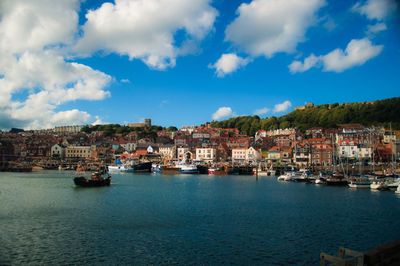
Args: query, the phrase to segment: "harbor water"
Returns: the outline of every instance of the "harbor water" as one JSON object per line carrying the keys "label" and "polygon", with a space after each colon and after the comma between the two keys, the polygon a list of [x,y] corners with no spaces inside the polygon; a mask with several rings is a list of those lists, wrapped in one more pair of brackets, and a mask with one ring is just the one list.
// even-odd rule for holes
{"label": "harbor water", "polygon": [[148,265],[176,264],[185,265],[195,264],[298,265],[318,265],[320,251],[336,254],[340,246],[362,251],[389,241],[400,239],[400,197],[392,192],[375,192],[368,190],[353,190],[343,187],[330,187],[299,183],[284,183],[270,177],[234,176],[125,174],[114,174],[111,187],[91,188],[78,188],[73,185],[73,172],[43,171],[30,173],[0,173],[0,265],[31,264],[77,264],[108,265],[123,264]]}

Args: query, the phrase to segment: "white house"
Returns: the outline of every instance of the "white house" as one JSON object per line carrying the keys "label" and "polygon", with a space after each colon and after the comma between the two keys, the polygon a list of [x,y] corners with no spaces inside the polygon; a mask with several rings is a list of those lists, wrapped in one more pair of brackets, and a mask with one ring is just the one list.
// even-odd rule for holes
{"label": "white house", "polygon": [[216,158],[216,149],[214,148],[196,148],[196,160],[206,161],[207,162],[211,162],[215,160]]}
{"label": "white house", "polygon": [[65,147],[62,145],[56,144],[51,147],[51,156],[53,157],[57,157],[61,159],[64,159],[65,157]]}
{"label": "white house", "polygon": [[240,148],[236,149],[232,149],[232,162],[244,162],[246,159],[246,150],[248,149],[243,148]]}
{"label": "white house", "polygon": [[349,144],[351,145],[342,145],[338,146],[338,156],[341,158],[352,158],[354,159],[359,157],[359,150],[357,146],[358,145],[353,145]]}
{"label": "white house", "polygon": [[258,151],[252,147],[251,147],[246,150],[246,161],[249,162],[254,162],[260,160],[262,156],[261,155],[259,151]]}
{"label": "white house", "polygon": [[159,148],[159,153],[162,157],[167,159],[171,159],[175,158],[176,154],[176,146],[172,145],[160,145]]}
{"label": "white house", "polygon": [[189,148],[187,147],[178,147],[177,150],[177,159],[180,161],[188,159],[193,159],[193,154],[191,153]]}

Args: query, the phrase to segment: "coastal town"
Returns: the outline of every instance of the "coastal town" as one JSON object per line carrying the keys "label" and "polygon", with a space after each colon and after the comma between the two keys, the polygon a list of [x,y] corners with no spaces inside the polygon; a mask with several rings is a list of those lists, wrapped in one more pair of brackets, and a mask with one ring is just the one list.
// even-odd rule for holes
{"label": "coastal town", "polygon": [[[151,119],[145,119],[143,123],[130,123],[126,126],[132,131],[125,133],[108,134],[103,131],[85,131],[83,126],[61,126],[50,129],[38,130],[26,130],[15,129],[0,133],[0,170],[5,171],[28,171],[42,169],[66,169],[75,170],[78,164],[95,167],[101,164],[111,165],[127,161],[150,162],[166,167],[172,167],[183,163],[200,165],[209,168],[217,168],[225,165],[251,168],[258,167],[259,171],[282,169],[293,167],[316,171],[337,169],[349,173],[357,172],[361,167],[364,172],[374,171],[382,175],[396,173],[395,162],[400,160],[400,131],[379,127],[365,127],[360,124],[341,124],[334,128],[311,128],[303,132],[294,128],[270,130],[258,130],[253,137],[243,134],[237,128],[214,128],[207,124],[200,126],[186,126],[179,129],[174,127],[166,128],[152,126]],[[252,172],[243,171],[244,175]],[[89,129],[95,126],[84,126]]]}

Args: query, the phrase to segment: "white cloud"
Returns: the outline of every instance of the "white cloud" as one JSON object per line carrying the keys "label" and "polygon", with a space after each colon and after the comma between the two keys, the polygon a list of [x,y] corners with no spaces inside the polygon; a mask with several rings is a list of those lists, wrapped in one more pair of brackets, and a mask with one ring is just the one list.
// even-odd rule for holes
{"label": "white cloud", "polygon": [[390,13],[396,10],[397,6],[396,2],[393,0],[367,0],[367,1],[363,3],[359,2],[355,4],[352,8],[352,10],[366,16],[368,19],[372,20],[376,19],[377,20],[382,20],[386,18]]}
{"label": "white cloud", "polygon": [[311,54],[311,55],[306,58],[305,58],[304,62],[298,61],[299,60],[294,61],[289,65],[289,69],[291,73],[304,72],[317,65],[320,59],[316,56],[313,54]]}
{"label": "white cloud", "polygon": [[259,115],[264,115],[270,111],[269,108],[264,107],[256,110],[255,111],[253,114],[256,115],[261,116]]}
{"label": "white cloud", "polygon": [[305,1],[291,0],[282,1],[280,0],[253,0],[250,4],[242,3],[237,11],[238,17],[226,28],[226,40],[231,42],[242,49],[247,53],[253,56],[262,56],[271,57],[275,54],[281,52],[289,53],[294,52],[298,43],[304,41],[306,31],[315,21],[315,15],[319,8],[323,6],[325,2],[324,0],[309,0]]}
{"label": "white cloud", "polygon": [[383,49],[383,45],[376,45],[372,44],[370,40],[366,38],[362,39],[354,39],[349,42],[345,50],[340,49],[336,49],[332,51],[325,55],[319,56],[311,55],[305,59],[303,63],[299,61],[295,61],[290,64],[289,68],[292,73],[303,72],[308,70],[313,67],[317,67],[322,66],[324,71],[341,72],[348,69],[353,67],[362,65],[371,59],[379,55]]}
{"label": "white cloud", "polygon": [[91,124],[94,125],[100,125],[105,124],[107,123],[103,121],[100,117],[101,116],[95,116],[95,121]]}
{"label": "white cloud", "polygon": [[374,45],[366,38],[362,39],[354,39],[350,41],[344,51],[340,49],[336,49],[325,55],[320,58],[322,62],[324,71],[328,71],[341,72],[352,67],[361,65],[380,54],[383,48],[383,45]]}
{"label": "white cloud", "polygon": [[234,116],[234,113],[231,107],[221,107],[212,115],[212,119],[215,120],[219,120],[227,118]]}
{"label": "white cloud", "polygon": [[367,28],[366,34],[369,36],[373,36],[373,35],[383,31],[387,30],[387,27],[385,23],[376,23],[378,24],[368,25]]}
{"label": "white cloud", "polygon": [[0,2],[0,113],[1,127],[6,128],[16,126],[27,128],[39,128],[68,123],[78,123],[85,122],[91,117],[88,113],[74,109],[57,112],[58,107],[66,102],[78,100],[100,100],[111,95],[105,88],[110,81],[111,77],[99,71],[94,70],[86,65],[65,61],[65,53],[63,48],[71,44],[77,29],[79,3],[75,0],[61,0],[56,3],[50,0],[15,1],[8,0]]}
{"label": "white cloud", "polygon": [[[193,42],[200,41],[212,28],[218,12],[209,4],[210,0],[116,0],[115,4],[105,3],[95,10],[90,10],[86,15],[87,20],[83,27],[84,36],[78,43],[76,49],[83,53],[90,53],[98,51],[114,52],[121,55],[128,55],[130,59],[140,59],[150,67],[157,69],[163,69],[174,66],[178,55],[192,50]],[[174,36],[178,31],[182,31],[186,36],[179,47]]]}
{"label": "white cloud", "polygon": [[128,84],[132,82],[128,79],[121,79],[120,82],[123,83]]}
{"label": "white cloud", "polygon": [[292,105],[292,103],[288,100],[287,100],[283,102],[275,105],[273,111],[274,112],[276,113],[283,112],[287,111]]}
{"label": "white cloud", "polygon": [[229,53],[231,54],[223,54],[218,60],[215,64],[209,66],[212,68],[214,68],[218,77],[223,77],[228,74],[232,73],[236,71],[240,68],[245,66],[249,63],[249,59],[243,58],[233,53]]}

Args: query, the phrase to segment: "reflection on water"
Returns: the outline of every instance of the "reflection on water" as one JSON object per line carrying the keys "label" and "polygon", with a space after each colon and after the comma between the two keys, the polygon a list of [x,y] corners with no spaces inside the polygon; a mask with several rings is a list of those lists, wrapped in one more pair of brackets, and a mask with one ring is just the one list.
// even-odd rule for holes
{"label": "reflection on water", "polygon": [[351,190],[347,188],[280,182],[268,177],[261,177],[257,180],[249,176],[194,176],[114,174],[111,187],[83,189],[73,187],[72,172],[45,171],[34,173],[0,173],[0,264],[123,264],[286,264],[306,265],[317,264],[320,251],[336,253],[338,247],[343,246],[358,250],[365,250],[383,242],[400,238],[400,197],[392,192],[373,192],[369,190]]}

